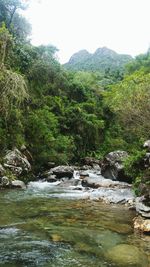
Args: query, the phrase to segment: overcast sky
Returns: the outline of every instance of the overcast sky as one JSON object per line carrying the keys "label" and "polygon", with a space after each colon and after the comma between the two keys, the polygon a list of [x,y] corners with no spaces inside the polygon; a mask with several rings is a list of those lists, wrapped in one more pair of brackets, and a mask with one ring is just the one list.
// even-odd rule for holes
{"label": "overcast sky", "polygon": [[134,56],[138,54],[146,52],[150,45],[150,0],[31,0],[30,7],[25,11],[25,15],[32,25],[32,42],[34,45],[47,44],[54,44],[59,50],[58,56],[61,63],[67,62],[72,54],[82,49],[86,49],[90,52],[94,52],[99,47],[107,46],[107,47],[112,49],[119,53],[123,53],[130,54]]}

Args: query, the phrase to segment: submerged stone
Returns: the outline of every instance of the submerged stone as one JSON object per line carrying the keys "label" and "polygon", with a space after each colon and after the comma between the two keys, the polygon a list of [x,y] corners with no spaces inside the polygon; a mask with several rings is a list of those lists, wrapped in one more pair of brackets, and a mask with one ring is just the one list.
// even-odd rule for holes
{"label": "submerged stone", "polygon": [[60,235],[56,234],[52,234],[51,237],[53,242],[59,242],[63,241],[63,239]]}
{"label": "submerged stone", "polygon": [[117,264],[114,266],[119,266],[125,267],[129,266],[140,267],[148,267],[148,260],[146,255],[136,247],[132,245],[122,244],[121,244],[114,247],[110,250],[107,252],[106,257],[115,264]]}

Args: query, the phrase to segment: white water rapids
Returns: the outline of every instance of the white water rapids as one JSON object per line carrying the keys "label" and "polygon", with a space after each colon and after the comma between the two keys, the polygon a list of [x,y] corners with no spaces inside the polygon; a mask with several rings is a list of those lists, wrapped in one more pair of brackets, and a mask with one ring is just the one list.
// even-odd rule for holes
{"label": "white water rapids", "polygon": [[95,183],[99,183],[102,185],[101,186],[95,189],[93,188],[82,186],[82,181],[80,178],[79,172],[74,170],[74,174],[72,179],[70,179],[64,178],[55,182],[50,182],[41,180],[34,182],[30,182],[28,185],[28,190],[43,194],[45,192],[46,194],[50,194],[50,197],[63,198],[80,199],[101,200],[105,202],[116,203],[128,203],[133,202],[134,198],[134,195],[131,188],[126,183],[118,182],[107,179],[106,179],[98,173],[98,174],[94,173],[94,171],[90,170],[86,171],[89,177],[89,181],[94,179]]}

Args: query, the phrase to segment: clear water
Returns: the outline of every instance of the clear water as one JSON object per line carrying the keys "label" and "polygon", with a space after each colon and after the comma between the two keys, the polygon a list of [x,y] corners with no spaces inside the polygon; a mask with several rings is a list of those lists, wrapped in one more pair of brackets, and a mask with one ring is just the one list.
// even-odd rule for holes
{"label": "clear water", "polygon": [[[0,196],[0,267],[35,267],[39,266],[46,267],[91,267],[121,266],[148,267],[149,254],[150,250],[150,237],[139,235],[133,232],[132,223],[135,212],[127,209],[125,206],[115,205],[108,205],[95,201],[84,199],[78,199],[79,192],[72,193],[71,191],[64,192],[62,188],[56,191],[53,187],[46,185],[35,189],[33,185],[26,191],[17,190],[11,191],[1,191]],[[139,249],[143,258],[139,257],[139,262],[133,263],[115,262],[107,256],[110,250],[120,244],[125,244],[132,245]]]}

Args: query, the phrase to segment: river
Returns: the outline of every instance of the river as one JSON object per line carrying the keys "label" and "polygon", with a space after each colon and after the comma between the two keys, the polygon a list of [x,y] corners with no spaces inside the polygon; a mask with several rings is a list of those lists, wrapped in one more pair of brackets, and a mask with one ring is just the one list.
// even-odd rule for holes
{"label": "river", "polygon": [[[132,221],[135,216],[135,211],[129,209],[123,205],[109,205],[97,201],[86,199],[79,199],[80,192],[65,191],[60,188],[49,186],[41,186],[38,187],[33,184],[26,190],[7,190],[1,191],[0,198],[0,267],[35,267],[39,266],[46,267],[96,267],[119,266],[149,267],[148,260],[150,249],[150,237],[134,233],[132,225]],[[133,257],[125,259],[123,254],[123,262],[121,259],[121,250],[118,250],[118,256],[119,260],[110,255],[114,248],[120,249],[121,247],[127,249],[133,251]]]}

